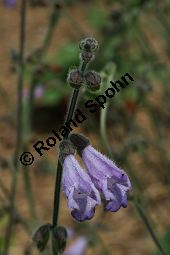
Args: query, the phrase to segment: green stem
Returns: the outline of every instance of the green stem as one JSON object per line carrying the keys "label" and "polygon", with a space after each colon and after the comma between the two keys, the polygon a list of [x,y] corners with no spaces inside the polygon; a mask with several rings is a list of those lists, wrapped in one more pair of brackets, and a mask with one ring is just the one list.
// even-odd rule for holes
{"label": "green stem", "polygon": [[148,217],[147,217],[139,203],[136,201],[134,200],[132,201],[139,215],[143,221],[145,225],[153,240],[159,251],[161,255],[167,255],[167,254],[164,250],[157,237],[149,221]]}
{"label": "green stem", "polygon": [[24,65],[24,56],[25,40],[26,10],[27,2],[26,0],[22,0],[21,2],[20,15],[20,35],[19,44],[20,53],[19,57],[18,84],[18,88],[17,95],[18,93],[17,110],[17,124],[16,143],[16,147],[14,155],[14,162],[12,174],[12,180],[10,192],[11,193],[10,198],[10,202],[9,219],[6,230],[4,245],[4,250],[3,255],[7,255],[9,251],[9,248],[12,235],[14,214],[15,212],[15,202],[17,183],[19,168],[19,154],[22,142],[22,111],[23,113],[22,104],[22,95],[23,87]]}
{"label": "green stem", "polygon": [[[110,157],[113,157],[112,151],[110,145],[109,147],[109,143],[107,135],[106,129],[107,113],[109,108],[110,102],[111,101],[107,101],[105,105],[105,108],[100,111],[100,133],[102,141],[103,144],[105,149],[108,153]],[[101,73],[103,85],[103,90],[107,88],[110,81],[114,79],[116,69],[115,65],[111,62],[107,64],[104,69],[104,72]]]}
{"label": "green stem", "polygon": [[100,115],[100,131],[102,142],[106,151],[107,151],[110,157],[112,157],[112,153],[111,149],[109,145],[108,139],[106,133],[107,135],[106,130],[106,124],[107,112],[109,107],[109,103],[108,101],[105,105],[105,109],[102,109]]}

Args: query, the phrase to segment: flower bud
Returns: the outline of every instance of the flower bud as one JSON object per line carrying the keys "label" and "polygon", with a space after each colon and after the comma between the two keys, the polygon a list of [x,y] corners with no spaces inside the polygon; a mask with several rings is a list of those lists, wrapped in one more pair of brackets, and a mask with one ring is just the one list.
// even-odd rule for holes
{"label": "flower bud", "polygon": [[49,239],[50,233],[51,224],[43,224],[45,225],[41,225],[35,232],[32,237],[32,239],[36,244],[37,248],[41,253],[45,248]]}
{"label": "flower bud", "polygon": [[60,143],[59,148],[60,152],[60,156],[59,160],[60,160],[62,164],[64,160],[68,155],[73,154],[74,156],[75,152],[75,149],[71,143],[69,142],[71,141],[66,140],[64,140]]}
{"label": "flower bud", "polygon": [[85,51],[82,51],[80,54],[80,59],[86,63],[88,63],[93,60],[94,60],[95,56],[94,53]]}
{"label": "flower bud", "polygon": [[97,50],[98,46],[98,42],[93,38],[89,38],[91,37],[87,38],[86,38],[82,40],[81,41],[79,45],[80,49],[84,51],[91,52],[95,52]]}
{"label": "flower bud", "polygon": [[69,71],[67,81],[71,86],[72,87],[76,89],[79,89],[83,83],[84,82],[84,78],[80,71],[77,69],[71,69],[73,70]]}
{"label": "flower bud", "polygon": [[100,88],[101,78],[99,74],[97,72],[93,71],[89,71],[89,72],[85,74],[85,82],[87,86],[89,89],[94,91],[99,89]]}
{"label": "flower bud", "polygon": [[67,236],[67,232],[65,228],[61,226],[57,226],[59,227],[55,227],[52,231],[52,242],[53,250],[54,250],[56,255],[63,254],[64,250],[66,246]]}
{"label": "flower bud", "polygon": [[79,152],[81,153],[82,150],[90,144],[90,143],[89,139],[84,136],[80,134],[79,134],[74,133],[70,134],[69,138],[70,140]]}

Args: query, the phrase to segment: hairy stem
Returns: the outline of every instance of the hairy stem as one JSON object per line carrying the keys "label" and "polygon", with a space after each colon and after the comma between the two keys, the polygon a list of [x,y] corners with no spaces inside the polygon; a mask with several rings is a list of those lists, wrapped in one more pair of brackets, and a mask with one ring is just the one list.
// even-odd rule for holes
{"label": "hairy stem", "polygon": [[4,250],[3,255],[7,255],[9,251],[10,242],[12,235],[13,226],[13,222],[15,210],[15,201],[18,175],[19,167],[19,154],[22,142],[22,111],[23,113],[22,104],[22,94],[23,86],[24,64],[24,58],[25,38],[26,10],[27,2],[26,0],[22,0],[21,2],[20,15],[20,28],[19,49],[19,56],[18,77],[18,84],[17,93],[18,97],[17,106],[17,122],[16,143],[16,147],[14,155],[14,162],[12,174],[12,180],[10,192],[11,193],[10,198],[9,220],[7,226],[5,237],[4,246]]}

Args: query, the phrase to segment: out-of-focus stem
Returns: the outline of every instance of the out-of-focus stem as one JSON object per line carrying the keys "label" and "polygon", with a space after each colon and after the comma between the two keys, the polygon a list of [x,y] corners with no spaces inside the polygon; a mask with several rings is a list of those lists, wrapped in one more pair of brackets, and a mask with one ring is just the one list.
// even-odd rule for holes
{"label": "out-of-focus stem", "polygon": [[[51,16],[50,16],[48,24],[47,31],[43,40],[41,49],[39,59],[39,64],[41,64],[50,44],[53,37],[54,30],[60,16],[60,9],[53,5],[52,10]],[[28,105],[29,103],[29,112],[30,124],[32,120],[33,103],[34,99],[34,90],[37,82],[36,71],[37,70],[33,70],[33,74],[32,74],[30,90],[29,100]],[[30,128],[32,129],[31,126]]]}
{"label": "out-of-focus stem", "polygon": [[17,124],[16,143],[16,147],[14,155],[14,162],[12,174],[12,180],[10,192],[10,207],[9,220],[8,222],[5,236],[4,247],[3,255],[7,255],[9,251],[10,241],[12,236],[13,224],[15,210],[15,202],[18,174],[20,161],[19,160],[19,154],[22,142],[22,111],[23,113],[22,104],[22,96],[23,86],[24,64],[24,58],[25,38],[26,10],[27,2],[26,0],[22,0],[21,2],[20,15],[20,29],[19,50],[19,56],[18,77],[18,84],[17,93],[18,97],[17,106]]}
{"label": "out-of-focus stem", "polygon": [[[100,111],[100,133],[102,141],[103,144],[105,149],[111,158],[112,156],[113,158],[113,154],[108,140],[106,128],[107,114],[110,103],[110,101],[107,101],[105,105],[105,108]],[[115,76],[115,71],[116,69],[114,64],[112,63],[108,63],[104,70],[104,71],[101,75],[103,78],[103,86],[107,87],[110,81],[113,80],[114,74]]]}
{"label": "out-of-focus stem", "polygon": [[101,110],[100,117],[100,132],[103,145],[104,145],[105,149],[108,153],[111,158],[112,156],[112,154],[111,149],[108,142],[106,132],[106,123],[107,113],[109,106],[109,102],[108,102],[105,104],[105,108]]}
{"label": "out-of-focus stem", "polygon": [[40,62],[42,59],[42,58],[48,49],[49,46],[52,38],[53,36],[54,29],[57,23],[59,18],[60,10],[61,7],[57,8],[55,4],[54,4],[52,8],[53,8],[52,11],[49,21],[46,35],[45,35],[43,43],[41,50]]}
{"label": "out-of-focus stem", "polygon": [[133,203],[138,213],[145,225],[152,238],[152,239],[157,247],[161,255],[167,255],[167,254],[160,243],[151,225],[147,216],[138,202],[134,200],[132,200]]}
{"label": "out-of-focus stem", "polygon": [[[26,117],[24,121],[25,134],[25,138],[23,142],[24,151],[28,151],[27,147],[28,147],[29,142],[32,130],[32,114],[33,106],[34,94],[34,90],[37,80],[36,73],[34,70],[32,77],[30,92],[28,102],[26,102],[24,110],[25,110],[24,114]],[[47,51],[53,36],[53,32],[59,18],[59,10],[54,4],[53,6],[52,12],[51,14],[48,25],[47,31],[42,44],[40,57],[39,58],[40,65],[46,52]],[[23,172],[23,176],[24,180],[26,193],[28,201],[30,212],[34,223],[37,219],[33,192],[32,190],[31,183],[28,166],[23,166],[22,168]]]}
{"label": "out-of-focus stem", "polygon": [[5,186],[2,180],[0,178],[0,187],[5,196],[5,197],[9,198],[10,193],[9,192],[9,191]]}

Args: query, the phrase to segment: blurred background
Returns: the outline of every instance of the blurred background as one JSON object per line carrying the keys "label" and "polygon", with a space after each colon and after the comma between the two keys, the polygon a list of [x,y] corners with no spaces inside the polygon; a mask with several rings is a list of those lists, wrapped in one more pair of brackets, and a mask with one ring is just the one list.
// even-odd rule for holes
{"label": "blurred background", "polygon": [[[98,40],[100,47],[92,64],[91,68],[99,72],[102,77],[101,95],[110,85],[109,80],[115,81],[128,72],[135,81],[108,102],[105,110],[95,114],[85,113],[88,119],[74,131],[83,133],[89,137],[93,145],[99,150],[109,156],[128,173],[133,185],[133,191],[127,209],[120,209],[117,213],[104,212],[102,207],[98,207],[94,218],[88,222],[82,223],[77,223],[72,219],[63,194],[61,199],[60,224],[66,227],[68,231],[68,240],[67,247],[68,255],[113,255],[156,255],[160,254],[151,236],[153,231],[167,254],[170,254],[170,219],[169,215],[170,207],[169,199],[170,185],[170,156],[169,152],[170,140],[170,74],[169,70],[170,44],[170,1],[142,0],[115,1],[109,0],[88,0],[84,1],[78,0],[27,0],[26,15],[26,31],[24,61],[24,87],[22,92],[23,110],[23,148],[33,152],[35,159],[34,163],[28,168],[21,165],[17,178],[16,194],[14,203],[13,228],[10,246],[7,255],[24,254],[39,254],[32,242],[31,236],[35,228],[40,224],[51,222],[53,206],[54,183],[57,165],[57,146],[52,148],[41,157],[36,154],[32,146],[36,141],[41,140],[45,141],[51,134],[52,129],[58,130],[62,125],[67,106],[72,90],[67,84],[66,79],[69,68],[79,64],[79,40],[91,36]],[[16,145],[16,123],[19,50],[20,16],[21,0],[1,0],[0,5],[0,155],[0,254],[4,254],[3,252],[7,237],[7,231],[11,210],[11,184],[14,178],[12,160]],[[83,88],[80,95],[79,106],[81,110],[85,101],[96,96],[99,92],[91,92]],[[142,210],[142,214],[133,199],[138,201]],[[153,230],[148,231],[148,221]],[[50,254],[48,247],[43,254]]]}

